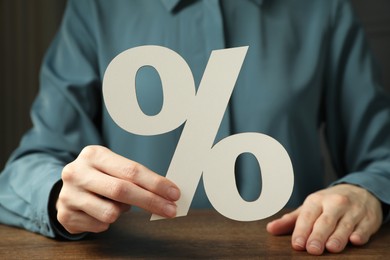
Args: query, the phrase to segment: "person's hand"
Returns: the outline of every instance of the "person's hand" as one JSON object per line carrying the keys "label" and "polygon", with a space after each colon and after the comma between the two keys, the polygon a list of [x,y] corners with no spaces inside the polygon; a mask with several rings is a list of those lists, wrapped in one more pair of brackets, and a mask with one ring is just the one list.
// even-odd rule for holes
{"label": "person's hand", "polygon": [[101,232],[106,230],[111,223],[115,222],[122,213],[130,209],[130,205],[135,205],[148,211],[168,218],[175,217],[176,213],[176,208],[175,201],[179,199],[180,195],[180,191],[176,185],[167,179],[155,173],[143,166],[114,153],[108,149],[100,146],[87,146],[79,155],[76,160],[70,163],[63,168],[62,175],[63,185],[56,204],[57,212],[57,218],[60,223],[69,233],[74,234],[85,232]]}
{"label": "person's hand", "polygon": [[267,224],[267,231],[274,235],[278,235],[287,234],[292,232],[292,247],[296,250],[306,250],[309,254],[319,255],[323,253],[325,249],[333,253],[341,252],[345,247],[349,241],[355,245],[363,245],[368,242],[369,238],[378,230],[381,225],[383,216],[380,201],[366,190],[357,186],[346,184],[340,184],[335,186],[319,191],[308,196],[301,207],[290,213],[286,214],[280,218]]}

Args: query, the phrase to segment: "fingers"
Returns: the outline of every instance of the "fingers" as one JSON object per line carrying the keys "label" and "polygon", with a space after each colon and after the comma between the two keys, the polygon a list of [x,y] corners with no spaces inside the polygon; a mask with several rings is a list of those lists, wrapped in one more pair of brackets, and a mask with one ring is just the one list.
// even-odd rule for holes
{"label": "fingers", "polygon": [[178,188],[175,184],[164,177],[157,174],[142,165],[132,161],[126,158],[112,152],[108,149],[103,147],[87,147],[80,153],[80,157],[88,162],[91,168],[93,168],[112,176],[130,182],[151,192],[172,201],[178,200],[180,196],[180,192]]}
{"label": "fingers", "polygon": [[359,225],[355,231],[350,235],[350,238],[349,238],[352,244],[359,246],[363,245],[367,243],[371,235],[371,234],[366,231],[368,231],[366,227],[363,226],[365,225]]}
{"label": "fingers", "polygon": [[[292,247],[296,250],[305,250],[307,245],[308,239],[312,231],[314,225],[317,219],[322,213],[322,208],[316,203],[311,201],[307,201],[302,207],[299,215],[297,219],[294,231],[292,235]],[[318,247],[316,240],[312,240],[310,247]]]}
{"label": "fingers", "polygon": [[[100,200],[96,195],[97,194],[113,201],[130,205],[134,205],[156,214],[166,217],[171,218],[176,215],[176,207],[175,203],[141,187],[131,182],[116,178],[110,175],[104,174],[93,168],[88,167],[84,167],[82,175],[77,173],[73,174],[63,174],[63,178],[64,182],[72,182],[74,186],[81,190],[87,191],[94,196],[85,194],[82,196],[88,198],[88,201],[92,201],[87,205],[77,205],[82,209],[91,208],[93,204],[98,204]],[[93,197],[97,197],[94,200]]]}
{"label": "fingers", "polygon": [[369,201],[370,209],[367,213],[362,220],[356,227],[354,231],[349,238],[352,244],[357,245],[363,245],[367,243],[372,235],[377,232],[380,227],[383,220],[383,214],[382,209],[381,202],[372,195],[371,193],[367,192],[370,203]]}
{"label": "fingers", "polygon": [[[309,253],[315,255],[321,255],[326,248],[329,252],[336,253],[341,252],[350,240],[354,245],[363,245],[369,240],[370,236],[376,232],[379,228],[382,220],[382,215],[380,202],[370,193],[362,188],[351,185],[340,185],[342,184],[314,193],[307,198],[304,203],[298,210],[295,226],[292,236],[292,247],[297,250],[305,250]],[[268,228],[273,231],[277,230],[275,223]],[[279,230],[283,230],[282,225],[283,220],[279,219]]]}
{"label": "fingers", "polygon": [[301,213],[297,220],[297,224],[292,237],[292,245],[295,250],[305,250],[309,253],[315,255],[319,255],[323,253],[326,247],[331,252],[339,252],[344,249],[348,241],[348,238],[357,222],[361,219],[362,215],[352,210],[347,210],[350,202],[346,197],[335,194],[328,194],[325,196],[322,194],[311,194],[308,198],[302,208]]}
{"label": "fingers", "polygon": [[75,211],[82,209],[82,211],[97,220],[104,223],[110,224],[115,222],[123,212],[127,210],[129,207],[128,205],[105,199],[101,197],[98,197],[90,193],[85,193],[77,199],[72,200],[72,204],[68,204],[66,207]]}
{"label": "fingers", "polygon": [[334,232],[332,233],[327,242],[326,245],[327,250],[333,253],[338,253],[342,251],[345,247],[349,241],[356,246],[360,246],[366,244],[373,233],[374,234],[378,228],[374,228],[380,223],[375,218],[371,218],[364,214],[360,211],[355,212],[351,211],[344,216],[339,222]]}
{"label": "fingers", "polygon": [[102,222],[96,219],[81,211],[59,211],[57,215],[57,219],[70,234],[76,234],[86,232],[91,232],[96,233],[105,231],[109,228],[110,224],[108,223]]}
{"label": "fingers", "polygon": [[156,214],[170,218],[176,216],[176,207],[175,203],[147,190],[132,183],[122,180],[117,179],[107,175],[96,174],[96,176],[93,181],[89,183],[86,187],[89,190],[95,193],[103,196],[112,200],[131,205],[134,205]]}
{"label": "fingers", "polygon": [[63,185],[57,203],[58,219],[63,226],[70,232],[99,232],[105,229],[119,217],[121,213],[130,208],[130,205],[134,205],[144,209],[152,213],[169,218],[176,216],[176,208],[175,201],[179,199],[180,195],[180,191],[176,185],[164,177],[157,174],[145,167],[114,153],[108,149],[100,146],[87,146],[80,154],[77,159],[64,167],[62,173]]}
{"label": "fingers", "polygon": [[348,241],[348,238],[357,222],[361,219],[362,215],[357,212],[351,211],[353,210],[346,211],[349,202],[343,196],[333,195],[328,200],[324,202],[323,211],[314,224],[313,229],[308,239],[306,249],[309,253],[317,255],[322,254],[326,247],[331,252],[339,252],[344,249]]}
{"label": "fingers", "polygon": [[109,226],[112,223],[124,212],[129,210],[130,206],[125,204],[105,199],[88,192],[79,189],[74,186],[67,185],[63,187],[57,201],[57,219],[67,231],[73,234],[85,232],[101,232],[106,230]]}
{"label": "fingers", "polygon": [[[326,243],[327,250],[334,253],[338,253],[343,250],[349,241],[353,244],[359,246],[366,244],[371,236],[378,230],[382,222],[382,216],[381,205],[378,199],[377,199],[369,192],[357,187],[352,187],[357,189],[359,192],[355,193],[354,197],[358,201],[351,200],[343,206],[347,207],[349,203],[349,209],[340,220],[335,230]],[[361,194],[360,199],[358,194]]]}
{"label": "fingers", "polygon": [[273,235],[282,235],[291,234],[293,231],[295,226],[296,220],[299,214],[299,209],[289,213],[284,215],[280,218],[272,221],[268,223],[266,228],[269,233]]}
{"label": "fingers", "polygon": [[328,251],[334,253],[338,253],[342,251],[348,243],[350,234],[353,232],[356,224],[355,224],[358,220],[349,214],[348,214],[343,217],[342,217],[337,225],[337,226],[332,234],[331,234],[326,242],[325,246]]}

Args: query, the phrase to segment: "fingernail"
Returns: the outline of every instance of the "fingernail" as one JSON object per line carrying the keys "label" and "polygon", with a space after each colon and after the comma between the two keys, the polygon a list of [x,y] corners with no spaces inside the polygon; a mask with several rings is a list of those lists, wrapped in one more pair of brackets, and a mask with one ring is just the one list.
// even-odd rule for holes
{"label": "fingernail", "polygon": [[332,239],[328,241],[326,246],[327,246],[328,249],[329,247],[333,249],[337,249],[336,250],[340,248],[340,243],[339,241],[335,239]]}
{"label": "fingernail", "polygon": [[169,199],[173,200],[175,201],[179,199],[180,195],[180,193],[178,189],[173,187],[171,187],[168,189],[168,193],[167,194]]}
{"label": "fingernail", "polygon": [[166,204],[166,206],[164,208],[164,212],[166,216],[171,217],[175,217],[176,215],[176,206],[172,204]]}
{"label": "fingernail", "polygon": [[299,247],[304,249],[305,247],[305,240],[301,237],[299,237],[294,240],[294,244]]}
{"label": "fingernail", "polygon": [[316,240],[314,240],[310,242],[308,246],[314,249],[319,252],[322,252],[322,246],[320,242]]}

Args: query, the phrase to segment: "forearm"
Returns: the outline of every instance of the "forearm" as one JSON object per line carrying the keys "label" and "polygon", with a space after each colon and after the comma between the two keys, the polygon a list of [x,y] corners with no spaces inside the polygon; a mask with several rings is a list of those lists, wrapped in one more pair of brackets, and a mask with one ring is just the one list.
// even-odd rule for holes
{"label": "forearm", "polygon": [[55,233],[52,228],[48,212],[48,207],[49,195],[53,187],[60,179],[62,166],[61,162],[53,157],[39,153],[27,155],[14,161],[10,161],[4,170],[0,175],[0,222],[6,224],[20,227],[50,237],[54,237]]}

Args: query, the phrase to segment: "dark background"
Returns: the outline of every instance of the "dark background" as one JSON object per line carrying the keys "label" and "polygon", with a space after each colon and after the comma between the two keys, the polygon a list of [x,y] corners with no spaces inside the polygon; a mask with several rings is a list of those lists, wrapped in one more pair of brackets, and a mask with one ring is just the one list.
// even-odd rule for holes
{"label": "dark background", "polygon": [[[29,116],[29,109],[38,90],[38,74],[42,57],[57,29],[60,22],[66,0],[0,0],[0,130],[0,171],[10,154],[17,146],[23,133],[31,127],[31,122]],[[364,26],[372,48],[382,68],[385,85],[390,90],[390,0],[352,0],[357,13]]]}

